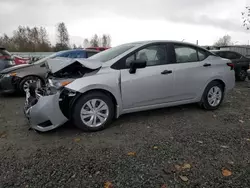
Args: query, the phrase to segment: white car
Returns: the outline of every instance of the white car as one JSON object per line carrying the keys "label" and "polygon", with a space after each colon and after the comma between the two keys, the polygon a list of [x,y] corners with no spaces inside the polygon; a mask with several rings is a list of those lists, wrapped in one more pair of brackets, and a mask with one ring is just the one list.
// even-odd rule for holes
{"label": "white car", "polygon": [[27,94],[27,101],[25,107],[25,113],[30,121],[31,127],[39,131],[46,131],[54,129],[60,126],[69,120],[73,120],[75,125],[85,131],[97,131],[105,128],[112,122],[113,118],[118,118],[121,114],[191,103],[200,103],[206,110],[214,110],[218,108],[223,100],[224,94],[233,88],[235,84],[235,79],[232,61],[220,57],[198,46],[187,43],[171,41],[145,41],[125,44],[109,49],[93,56],[85,60],[64,60],[60,63],[49,62],[48,64],[53,78],[49,80],[49,87],[38,90]]}

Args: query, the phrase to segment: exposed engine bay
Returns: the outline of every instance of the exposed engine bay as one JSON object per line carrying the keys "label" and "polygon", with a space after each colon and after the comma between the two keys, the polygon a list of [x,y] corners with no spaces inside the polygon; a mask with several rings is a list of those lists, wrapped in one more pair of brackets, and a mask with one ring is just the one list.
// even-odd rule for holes
{"label": "exposed engine bay", "polygon": [[94,70],[88,69],[90,68],[83,67],[83,65],[77,61],[74,63],[69,65],[58,71],[54,73],[52,73],[49,71],[47,75],[47,78],[78,78],[82,77],[86,74],[93,71]]}
{"label": "exposed engine bay", "polygon": [[86,59],[74,59],[60,58],[56,58],[47,61],[46,65],[47,71],[45,83],[38,81],[29,85],[29,87],[26,91],[26,99],[24,107],[24,111],[25,115],[30,122],[32,128],[36,130],[44,132],[55,128],[66,122],[70,118],[71,114],[69,110],[77,98],[81,95],[79,92],[70,90],[65,87],[63,87],[81,77],[96,74],[101,67],[101,63],[99,62],[90,61]]}
{"label": "exposed engine bay", "polygon": [[71,98],[75,96],[75,92],[65,92],[64,85],[62,84],[68,84],[74,81],[74,80],[90,74],[94,74],[101,68],[101,63],[93,61],[90,61],[86,59],[79,59],[59,58],[54,58],[56,59],[51,59],[46,62],[47,73],[45,77],[45,83],[38,82],[30,84],[29,89],[26,90],[26,99],[25,108],[26,110],[37,103],[40,97],[46,96],[53,95],[59,92],[63,95],[62,101],[67,97]]}
{"label": "exposed engine bay", "polygon": [[86,59],[82,59],[60,58],[54,58],[56,59],[51,59],[46,62],[47,73],[45,77],[45,83],[43,84],[39,82],[36,83],[31,85],[30,89],[30,94],[34,96],[35,94],[43,96],[49,95],[53,94],[59,90],[62,85],[59,84],[64,83],[70,83],[76,79],[86,76],[90,74],[94,74],[99,70],[101,66],[100,62],[93,61]]}

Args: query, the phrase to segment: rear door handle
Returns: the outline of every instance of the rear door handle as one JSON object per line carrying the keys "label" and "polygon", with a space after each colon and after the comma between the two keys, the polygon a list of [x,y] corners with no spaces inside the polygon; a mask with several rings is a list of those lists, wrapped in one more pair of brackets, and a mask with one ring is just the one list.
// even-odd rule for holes
{"label": "rear door handle", "polygon": [[206,67],[211,66],[211,64],[206,63],[202,66]]}
{"label": "rear door handle", "polygon": [[162,74],[171,74],[172,72],[172,70],[164,70],[164,71],[160,73]]}

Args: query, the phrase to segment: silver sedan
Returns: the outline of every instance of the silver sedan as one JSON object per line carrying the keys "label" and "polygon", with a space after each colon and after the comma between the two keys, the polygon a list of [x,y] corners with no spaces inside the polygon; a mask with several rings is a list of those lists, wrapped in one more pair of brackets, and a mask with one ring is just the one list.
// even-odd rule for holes
{"label": "silver sedan", "polygon": [[[54,87],[53,92],[36,93],[33,97],[35,100],[30,100],[30,94],[27,94],[27,101],[25,107],[25,113],[29,120],[32,128],[41,131],[48,131],[62,125],[68,120],[72,120],[76,126],[85,131],[97,131],[106,128],[113,120],[123,114],[140,111],[179,105],[190,103],[198,103],[207,110],[214,110],[218,108],[222,102],[225,94],[235,86],[234,67],[230,60],[224,59],[198,46],[187,43],[171,41],[146,41],[120,45],[95,55],[88,59],[84,60],[76,60],[59,64],[62,66],[57,68],[58,64],[48,63],[53,76],[49,81],[50,85],[45,90]],[[61,72],[78,65],[77,71],[82,71],[81,75],[75,76],[71,76],[75,73],[67,74]]]}

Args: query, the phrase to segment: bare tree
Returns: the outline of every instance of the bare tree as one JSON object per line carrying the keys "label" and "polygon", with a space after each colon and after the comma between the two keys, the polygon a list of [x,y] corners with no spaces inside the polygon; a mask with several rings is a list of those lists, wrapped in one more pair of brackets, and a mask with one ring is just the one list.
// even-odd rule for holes
{"label": "bare tree", "polygon": [[56,51],[64,50],[69,49],[69,36],[68,31],[64,22],[62,22],[57,25],[57,42],[55,48]]}
{"label": "bare tree", "polygon": [[99,47],[99,38],[97,34],[95,34],[90,41],[90,45],[93,47]]}
{"label": "bare tree", "polygon": [[40,43],[40,47],[39,50],[43,52],[51,51],[51,44],[49,40],[48,34],[45,28],[44,27],[40,27],[39,32],[39,40],[41,44]]}
{"label": "bare tree", "polygon": [[243,12],[241,12],[242,17],[243,27],[247,29],[245,30],[249,30],[250,28],[250,6],[246,6],[245,9],[245,11]]}
{"label": "bare tree", "polygon": [[102,38],[101,42],[102,40],[102,46],[105,47],[110,47],[111,45],[111,40],[110,35],[106,34],[103,34]]}
{"label": "bare tree", "polygon": [[89,40],[86,38],[85,37],[83,45],[85,49],[86,48],[90,46]]}
{"label": "bare tree", "polygon": [[232,36],[226,35],[224,36],[218,40],[218,41],[214,43],[214,46],[224,46],[233,45],[232,40],[231,42],[231,37]]}
{"label": "bare tree", "polygon": [[[42,27],[30,27],[20,26],[15,30],[13,32],[13,36],[9,36],[4,33],[0,38],[0,46],[4,46],[10,51],[30,52],[32,51],[37,52],[58,51],[68,49],[70,48],[69,43],[69,35],[65,24],[62,22],[57,25],[57,42],[55,46],[52,46],[47,33],[46,28]],[[106,34],[99,36],[96,34],[90,39],[85,38],[83,45],[84,48],[92,46],[95,47],[103,46],[104,47],[110,47],[111,39],[110,35]],[[72,48],[83,48],[80,44],[79,46],[73,45]]]}

